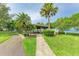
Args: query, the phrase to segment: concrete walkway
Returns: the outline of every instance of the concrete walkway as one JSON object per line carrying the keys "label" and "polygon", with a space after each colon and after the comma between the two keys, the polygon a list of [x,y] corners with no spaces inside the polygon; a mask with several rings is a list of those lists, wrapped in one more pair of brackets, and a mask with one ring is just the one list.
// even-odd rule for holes
{"label": "concrete walkway", "polygon": [[23,39],[22,35],[15,35],[13,36],[12,37],[12,38],[8,40],[1,44],[0,45],[0,56],[24,56],[24,54],[22,44],[22,39]]}
{"label": "concrete walkway", "polygon": [[48,45],[45,41],[43,37],[41,37],[43,36],[39,34],[38,36],[37,34],[37,41],[36,52],[36,56],[55,56],[55,55],[51,50]]}

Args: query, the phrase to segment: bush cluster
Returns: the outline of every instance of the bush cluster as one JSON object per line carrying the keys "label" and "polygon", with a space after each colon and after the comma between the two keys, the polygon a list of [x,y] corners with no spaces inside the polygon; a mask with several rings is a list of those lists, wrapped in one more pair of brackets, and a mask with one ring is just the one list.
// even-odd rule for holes
{"label": "bush cluster", "polygon": [[54,32],[56,31],[52,30],[44,30],[43,33],[44,35],[49,36],[54,36]]}
{"label": "bush cluster", "polygon": [[79,36],[79,33],[69,32],[60,31],[57,33],[53,30],[43,30],[43,34],[47,36],[53,36],[59,34],[71,35],[74,35]]}
{"label": "bush cluster", "polygon": [[65,34],[65,32],[63,31],[59,31],[58,34]]}
{"label": "bush cluster", "polygon": [[65,34],[70,35],[78,35],[79,37],[79,33],[68,32]]}

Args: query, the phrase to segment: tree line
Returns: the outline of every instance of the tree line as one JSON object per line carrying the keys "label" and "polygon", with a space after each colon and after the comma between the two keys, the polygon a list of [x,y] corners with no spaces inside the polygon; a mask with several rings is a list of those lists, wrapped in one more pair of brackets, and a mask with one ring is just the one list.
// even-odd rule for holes
{"label": "tree line", "polygon": [[[33,23],[32,25],[31,17],[27,14],[26,14],[23,12],[19,13],[15,15],[13,14],[9,14],[10,8],[6,6],[8,5],[6,4],[4,4],[0,3],[0,31],[17,31],[21,33],[27,32],[35,29],[36,27]],[[52,16],[53,18],[54,14],[55,16],[58,11],[58,7],[54,6],[54,4],[52,3],[45,3],[40,10],[40,12],[39,12],[41,16],[46,18],[48,21],[47,26],[48,24],[48,29],[52,28],[50,27],[55,28],[61,30],[67,30],[74,27],[74,28],[79,29],[79,23],[78,25],[79,21],[79,13],[73,14],[72,16],[68,17],[58,18],[57,21],[56,21],[52,23],[50,23],[51,18]],[[45,25],[42,23],[37,23],[40,24]],[[17,16],[14,18],[12,17]]]}
{"label": "tree line", "polygon": [[[21,33],[32,30],[36,27],[32,24],[31,19],[31,17],[27,14],[26,14],[23,12],[20,13],[15,15],[11,14],[9,14],[10,8],[6,6],[8,5],[6,4],[4,4],[0,3],[0,31],[17,31]],[[14,16],[15,16],[17,17],[13,19]]]}
{"label": "tree line", "polygon": [[66,30],[71,30],[69,29],[73,28],[77,30],[79,30],[79,13],[76,13],[71,16],[69,17],[58,18],[55,22],[51,23],[51,25],[52,27],[63,31]]}

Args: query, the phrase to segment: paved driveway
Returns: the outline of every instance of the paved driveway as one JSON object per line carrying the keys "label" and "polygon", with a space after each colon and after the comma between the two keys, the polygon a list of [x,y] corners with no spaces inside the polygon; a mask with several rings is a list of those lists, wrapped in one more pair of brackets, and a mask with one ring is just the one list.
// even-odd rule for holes
{"label": "paved driveway", "polygon": [[22,40],[23,40],[21,36],[22,35],[13,35],[15,36],[11,36],[13,37],[1,44],[0,45],[0,56],[24,56],[24,54],[22,44]]}

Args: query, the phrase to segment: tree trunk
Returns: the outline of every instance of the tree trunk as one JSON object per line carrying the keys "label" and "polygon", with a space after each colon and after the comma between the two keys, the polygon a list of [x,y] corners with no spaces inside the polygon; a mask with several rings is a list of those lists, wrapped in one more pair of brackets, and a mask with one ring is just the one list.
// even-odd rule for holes
{"label": "tree trunk", "polygon": [[48,17],[48,28],[50,31],[50,17]]}

